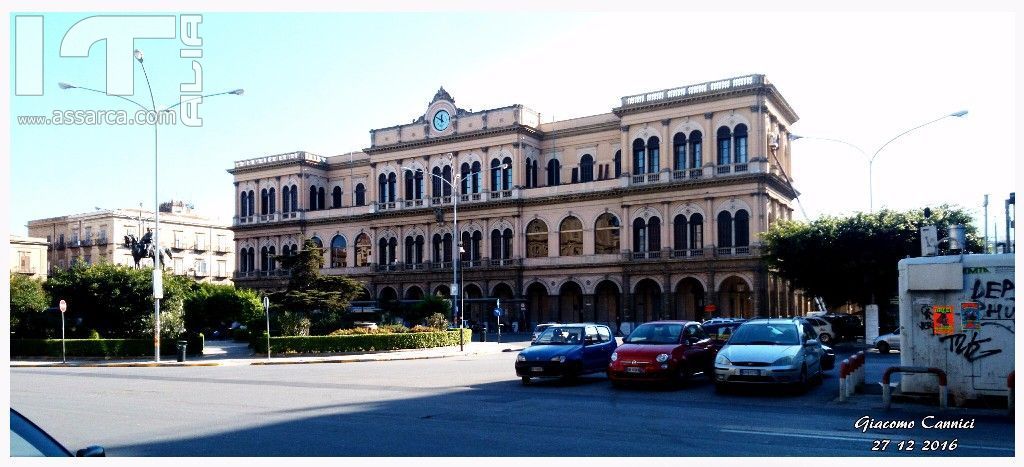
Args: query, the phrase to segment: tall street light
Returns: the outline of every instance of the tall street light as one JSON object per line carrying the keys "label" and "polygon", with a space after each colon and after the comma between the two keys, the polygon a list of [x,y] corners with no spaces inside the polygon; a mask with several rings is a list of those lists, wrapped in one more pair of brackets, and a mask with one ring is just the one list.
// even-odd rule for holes
{"label": "tall street light", "polygon": [[[145,111],[153,113],[149,118],[153,120],[154,140],[154,235],[153,239],[154,243],[153,293],[154,297],[154,358],[155,362],[160,362],[160,300],[163,296],[162,279],[162,270],[160,266],[161,254],[159,239],[159,205],[160,201],[158,191],[158,144],[159,112],[155,104],[155,99],[144,63],[144,58],[142,50],[136,49],[133,53],[144,74],[151,101],[150,109],[133,100],[123,96],[112,96],[131,102]],[[242,88],[235,90],[204,95],[182,100],[165,108],[162,112],[166,112],[183,103],[210,97],[228,94],[241,95],[245,92]],[[62,90],[77,89],[108,95],[106,92],[94,89],[61,82],[59,86]]]}
{"label": "tall street light", "polygon": [[[457,212],[458,202],[462,194],[457,187],[461,186],[462,174],[453,174],[453,179],[459,185],[455,185],[440,175],[408,167],[402,166],[401,169],[415,174],[416,171],[421,171],[438,179],[449,186],[454,194],[453,199],[453,244],[458,246],[458,248],[452,248],[453,252],[453,279],[451,287],[456,293],[451,293],[452,303],[454,310],[453,315],[459,320],[460,340],[460,351],[464,351],[464,333],[463,335],[464,321],[462,318],[462,307],[459,306],[459,297],[461,293],[458,280],[458,267],[460,260],[459,254],[463,251],[457,225]],[[505,170],[509,168],[507,164],[500,164],[497,169]],[[449,161],[453,163],[453,173],[454,171],[454,160],[449,156]],[[469,173],[469,175],[475,175],[481,173],[479,171]]]}
{"label": "tall street light", "polygon": [[911,128],[898,134],[890,139],[878,148],[870,157],[859,147],[851,143],[838,139],[818,137],[810,137],[791,134],[788,137],[790,141],[794,141],[798,139],[810,139],[835,142],[847,145],[855,149],[859,152],[868,160],[869,170],[869,211],[873,213],[873,163],[884,148],[897,139],[907,134],[923,127],[937,122],[949,117],[962,117],[968,114],[968,110],[963,110],[954,112]]}

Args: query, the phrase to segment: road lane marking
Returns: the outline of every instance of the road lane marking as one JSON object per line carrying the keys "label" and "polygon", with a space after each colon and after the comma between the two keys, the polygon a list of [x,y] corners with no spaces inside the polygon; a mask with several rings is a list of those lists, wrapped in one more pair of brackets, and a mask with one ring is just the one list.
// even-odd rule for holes
{"label": "road lane marking", "polygon": [[[860,437],[844,436],[840,436],[821,434],[812,434],[784,433],[750,430],[722,429],[719,431],[731,433],[763,435],[800,438],[819,439],[828,439],[844,441],[853,441],[860,442],[878,439],[878,436],[868,435]],[[1006,448],[986,446],[980,446],[964,444],[960,444],[960,448],[987,450],[1010,452],[1014,452],[1014,448]],[[888,437],[893,441],[901,441],[893,437]],[[912,438],[906,438],[902,440],[907,440]]]}

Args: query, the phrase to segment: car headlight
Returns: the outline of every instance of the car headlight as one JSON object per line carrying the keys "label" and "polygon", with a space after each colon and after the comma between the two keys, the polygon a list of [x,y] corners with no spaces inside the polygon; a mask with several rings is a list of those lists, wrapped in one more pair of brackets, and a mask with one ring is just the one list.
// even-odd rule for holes
{"label": "car headlight", "polygon": [[715,364],[722,365],[731,365],[732,363],[725,355],[721,354],[720,354],[716,357],[715,362]]}
{"label": "car headlight", "polygon": [[517,361],[522,362],[526,361],[526,357],[524,355],[520,354],[517,357]]}
{"label": "car headlight", "polygon": [[611,355],[611,361],[613,362],[617,361],[618,357],[617,352],[613,352]]}
{"label": "car headlight", "polygon": [[566,359],[566,357],[564,356],[556,356],[558,357],[553,357],[549,360],[555,362],[564,363]]}
{"label": "car headlight", "polygon": [[786,356],[778,359],[771,364],[774,366],[782,366],[791,365],[793,360],[791,356]]}
{"label": "car headlight", "polygon": [[656,361],[660,363],[664,363],[668,361],[669,360],[669,356],[670,355],[662,353],[664,354],[660,354],[656,357]]}

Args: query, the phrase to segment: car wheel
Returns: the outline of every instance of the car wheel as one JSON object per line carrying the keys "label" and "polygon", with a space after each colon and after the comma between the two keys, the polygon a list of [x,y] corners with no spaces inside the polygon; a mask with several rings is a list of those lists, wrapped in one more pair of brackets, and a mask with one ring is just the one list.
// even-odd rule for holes
{"label": "car wheel", "polygon": [[531,384],[531,378],[528,376],[524,376],[521,378],[522,384],[522,385],[526,386]]}
{"label": "car wheel", "polygon": [[832,336],[827,333],[823,333],[819,335],[819,341],[824,344],[828,345],[832,340]]}
{"label": "car wheel", "polygon": [[877,348],[880,353],[884,354],[888,354],[891,350],[889,345],[886,341],[882,341],[877,344]]}

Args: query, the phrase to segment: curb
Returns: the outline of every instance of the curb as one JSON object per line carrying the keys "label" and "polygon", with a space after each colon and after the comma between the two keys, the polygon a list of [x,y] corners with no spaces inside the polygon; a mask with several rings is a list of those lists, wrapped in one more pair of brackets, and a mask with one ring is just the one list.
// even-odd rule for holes
{"label": "curb", "polygon": [[342,358],[323,360],[286,360],[294,357],[278,357],[280,360],[257,360],[251,359],[236,362],[237,360],[200,362],[181,362],[171,361],[158,363],[154,362],[129,362],[93,363],[89,362],[75,363],[44,362],[36,363],[10,363],[10,368],[78,368],[101,367],[163,367],[236,366],[298,365],[302,364],[355,363],[420,360],[495,354],[520,351],[524,348],[499,349],[494,352],[466,352],[443,355],[426,355],[385,357],[392,354],[381,353],[385,358]]}

